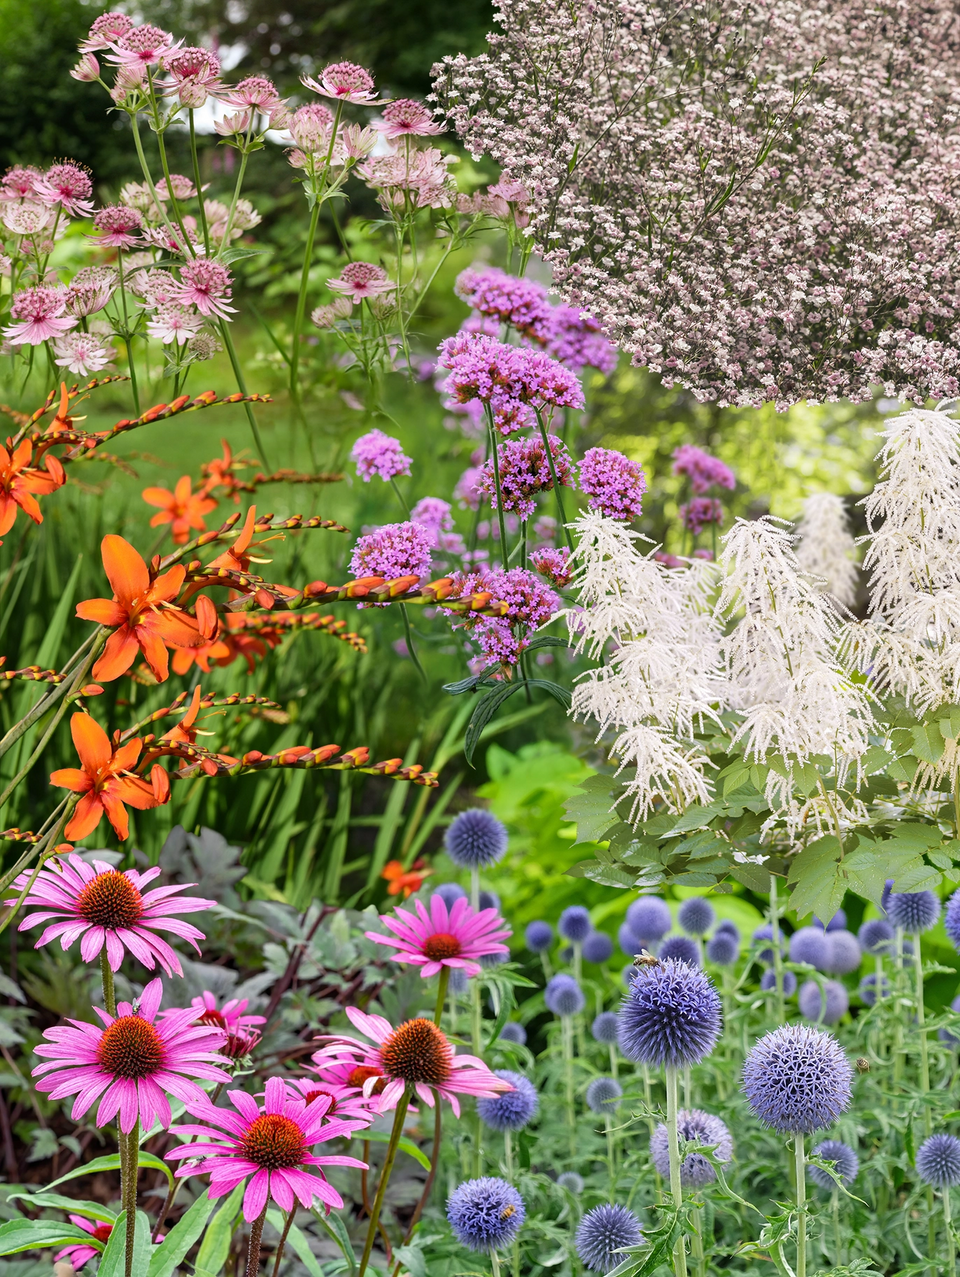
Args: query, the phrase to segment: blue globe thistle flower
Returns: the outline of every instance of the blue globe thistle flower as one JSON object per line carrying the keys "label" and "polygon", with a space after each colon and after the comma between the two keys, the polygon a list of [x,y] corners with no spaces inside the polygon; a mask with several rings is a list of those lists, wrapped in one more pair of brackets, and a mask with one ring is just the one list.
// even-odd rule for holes
{"label": "blue globe thistle flower", "polygon": [[938,1133],[927,1138],[917,1151],[915,1163],[918,1174],[924,1182],[938,1188],[945,1188],[960,1185],[960,1139],[945,1133]]}
{"label": "blue globe thistle flower", "polygon": [[715,919],[715,911],[711,903],[704,897],[691,897],[681,904],[678,911],[678,921],[681,928],[690,935],[702,936],[713,926]]}
{"label": "blue globe thistle flower", "polygon": [[813,919],[814,924],[827,932],[846,929],[847,923],[847,917],[844,910],[840,907],[825,925],[820,918],[815,915]]}
{"label": "blue globe thistle flower", "polygon": [[481,956],[479,960],[482,967],[486,969],[490,969],[509,961],[510,957],[509,953],[506,954],[500,953],[494,954],[485,954]]}
{"label": "blue globe thistle flower", "polygon": [[[824,1161],[835,1163],[834,1170],[845,1186],[854,1182],[859,1172],[859,1159],[855,1151],[844,1142],[835,1140],[825,1140],[814,1149],[813,1153]],[[820,1187],[832,1191],[837,1185],[828,1173],[818,1166],[810,1165],[808,1171],[810,1178]]]}
{"label": "blue globe thistle flower", "polygon": [[556,1181],[558,1186],[562,1188],[578,1197],[583,1191],[584,1187],[584,1180],[577,1172],[571,1171],[567,1171],[559,1174]]}
{"label": "blue globe thistle flower", "polygon": [[771,1031],[758,1041],[747,1057],[743,1071],[743,1091],[754,1114],[764,1124],[782,1134],[809,1134],[831,1126],[850,1105],[853,1071],[840,1045],[832,1035],[808,1025],[788,1024]]}
{"label": "blue globe thistle flower", "polygon": [[450,882],[438,885],[433,892],[432,895],[440,897],[444,902],[448,909],[452,909],[453,905],[457,899],[463,899],[467,898],[467,892],[457,883]]}
{"label": "blue globe thistle flower", "polygon": [[728,919],[723,919],[718,924],[716,928],[715,934],[727,933],[734,937],[739,945],[741,938],[741,934],[739,929],[733,921]]}
{"label": "blue globe thistle flower", "polygon": [[634,956],[639,950],[641,946],[641,941],[631,929],[627,923],[622,923],[618,930],[618,943],[622,953],[628,956]]}
{"label": "blue globe thistle flower", "polygon": [[621,979],[626,986],[630,989],[638,974],[638,969],[634,964],[630,963],[623,967],[621,974]]}
{"label": "blue globe thistle flower", "polygon": [[561,1017],[568,1017],[582,1012],[585,1006],[584,994],[576,980],[568,974],[560,973],[551,978],[545,989],[544,998],[547,1008],[554,1014]]}
{"label": "blue globe thistle flower", "polygon": [[490,909],[500,910],[501,906],[500,898],[497,893],[487,890],[481,890],[478,894],[478,905],[481,910]]}
{"label": "blue globe thistle flower", "polygon": [[561,936],[573,943],[582,943],[590,933],[592,928],[589,912],[584,906],[574,905],[564,909],[558,922],[558,930]]}
{"label": "blue globe thistle flower", "polygon": [[[774,951],[772,944],[763,946],[761,942],[773,940],[772,924],[764,924],[754,930],[752,937],[754,944],[761,944],[756,956],[759,961],[766,964],[774,963]],[[781,936],[780,946],[783,953],[783,941]]]}
{"label": "blue globe thistle flower", "polygon": [[721,966],[729,966],[735,963],[739,956],[739,945],[736,937],[727,932],[718,930],[706,945],[706,955],[709,961]]}
{"label": "blue globe thistle flower", "polygon": [[623,1093],[622,1088],[618,1081],[610,1077],[597,1077],[592,1080],[588,1086],[586,1093],[586,1102],[591,1111],[598,1114],[614,1110]]}
{"label": "blue globe thistle flower", "polygon": [[833,1024],[847,1012],[849,1005],[849,998],[846,988],[839,982],[832,980],[824,980],[825,1007],[819,984],[814,980],[808,980],[800,988],[798,999],[799,1009],[804,1018],[816,1023]]}
{"label": "blue globe thistle flower", "polygon": [[881,894],[880,908],[886,913],[893,888],[895,879],[887,879]]}
{"label": "blue globe thistle flower", "polygon": [[525,1205],[518,1191],[503,1179],[496,1177],[482,1177],[464,1182],[454,1190],[447,1202],[447,1218],[458,1240],[472,1250],[487,1253],[505,1248],[514,1240],[525,1219]]}
{"label": "blue globe thistle flower", "polygon": [[[877,1000],[877,978],[875,972],[862,977],[858,987],[858,992],[861,999],[867,1007],[873,1007]],[[890,984],[886,977],[882,975],[880,986],[880,997],[884,998],[890,995]]]}
{"label": "blue globe thistle flower", "polygon": [[448,968],[449,972],[449,980],[448,987],[450,992],[455,996],[459,996],[466,992],[468,987],[469,981],[465,971],[461,968]]}
{"label": "blue globe thistle flower", "polygon": [[[954,1050],[960,1047],[960,1040],[953,1031],[947,1028],[941,1028],[938,1033],[939,1040],[945,1044],[949,1049]],[[951,1010],[960,1014],[960,994],[951,1001]]]}
{"label": "blue globe thistle flower", "polygon": [[521,1045],[525,1045],[527,1040],[527,1033],[525,1027],[518,1022],[512,1021],[508,1021],[503,1027],[499,1035],[500,1039]]}
{"label": "blue globe thistle flower", "polygon": [[550,924],[542,920],[536,920],[527,925],[525,932],[525,942],[528,949],[535,953],[542,953],[552,945],[554,937],[553,929]]}
{"label": "blue globe thistle flower", "polygon": [[609,1045],[617,1043],[618,1031],[618,1017],[616,1013],[611,1011],[606,1011],[598,1014],[592,1023],[591,1030],[593,1038],[598,1042]]}
{"label": "blue globe thistle flower", "polygon": [[885,919],[872,919],[863,923],[859,930],[858,935],[859,942],[865,952],[874,956],[886,953],[891,951],[895,933],[890,923]]}
{"label": "blue globe thistle flower", "polygon": [[640,968],[621,1005],[619,1016],[619,1044],[622,1053],[629,1059],[658,1067],[662,1065],[681,1067],[697,1063],[711,1053],[719,1037],[722,1027],[721,1001],[712,981],[700,968],[672,959],[664,959],[657,966]]}
{"label": "blue globe thistle flower", "polygon": [[[796,993],[798,982],[795,973],[791,971],[782,971],[782,984],[784,996],[791,997]],[[760,989],[764,992],[772,992],[776,990],[776,970],[772,967],[763,973],[760,983]]]}
{"label": "blue globe thistle flower", "polygon": [[836,929],[825,933],[828,944],[828,960],[825,969],[831,975],[849,975],[861,966],[863,954],[857,937],[845,929]]}
{"label": "blue globe thistle flower", "polygon": [[663,937],[670,929],[672,922],[669,906],[660,898],[653,896],[641,896],[628,907],[626,914],[626,922],[635,935],[640,938],[655,941]]}
{"label": "blue globe thistle flower", "polygon": [[514,1089],[500,1094],[495,1098],[477,1098],[476,1111],[486,1126],[498,1131],[516,1131],[526,1127],[538,1112],[539,1098],[535,1086],[522,1074],[508,1070],[495,1070],[495,1076],[510,1083]]}
{"label": "blue globe thistle flower", "polygon": [[619,1252],[625,1247],[641,1245],[643,1240],[638,1218],[631,1210],[619,1205],[600,1205],[587,1212],[582,1218],[575,1237],[575,1246],[579,1257],[584,1266],[592,1272],[606,1274],[618,1266],[627,1257]]}
{"label": "blue globe thistle flower", "polygon": [[677,934],[667,936],[661,943],[658,949],[658,956],[663,960],[670,959],[696,966],[700,966],[700,956],[698,947],[695,941],[686,936]]}
{"label": "blue globe thistle flower", "polygon": [[[732,1137],[727,1126],[720,1118],[699,1110],[679,1110],[678,1115],[678,1131],[681,1141],[695,1142],[708,1147],[712,1146],[712,1156],[718,1161],[724,1163],[731,1161],[733,1149]],[[716,1180],[716,1171],[709,1159],[700,1153],[688,1152],[681,1164],[681,1184],[686,1187],[699,1188]],[[667,1126],[661,1122],[656,1128],[650,1142],[650,1155],[657,1172],[669,1181],[669,1138]]]}
{"label": "blue globe thistle flower", "polygon": [[506,827],[489,811],[478,807],[463,812],[456,816],[447,828],[444,840],[445,851],[456,866],[469,869],[489,867],[501,860],[507,850],[508,838]]}
{"label": "blue globe thistle flower", "polygon": [[592,931],[583,942],[582,954],[586,961],[599,965],[607,962],[612,955],[614,946],[611,938],[606,933],[598,931]]}
{"label": "blue globe thistle flower", "polygon": [[912,933],[926,931],[933,927],[939,918],[941,908],[940,899],[928,890],[914,893],[892,893],[887,904],[887,917],[892,925]]}
{"label": "blue globe thistle flower", "polygon": [[819,927],[807,926],[799,929],[789,937],[789,956],[791,961],[797,963],[806,963],[820,970],[824,969],[829,958],[829,943],[824,932]]}

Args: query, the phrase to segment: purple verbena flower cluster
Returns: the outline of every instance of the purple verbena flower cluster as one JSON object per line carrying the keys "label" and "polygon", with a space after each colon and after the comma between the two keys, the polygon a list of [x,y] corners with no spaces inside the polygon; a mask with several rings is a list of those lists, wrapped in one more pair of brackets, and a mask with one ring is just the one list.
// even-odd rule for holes
{"label": "purple verbena flower cluster", "polygon": [[350,562],[350,570],[354,577],[379,576],[390,581],[405,576],[425,577],[429,571],[431,559],[431,540],[429,531],[419,523],[407,521],[401,523],[386,525],[358,538]]}
{"label": "purple verbena flower cluster", "polygon": [[[541,439],[536,438],[507,440],[497,446],[501,495],[504,509],[516,511],[521,520],[527,521],[537,508],[533,498],[540,492],[552,490],[554,485],[546,450]],[[561,486],[573,486],[573,468],[571,459],[563,443],[557,436],[550,434],[548,439],[554,467]],[[492,457],[480,468],[479,492],[490,495],[492,508],[496,509],[498,505],[495,468]]]}
{"label": "purple verbena flower cluster", "polygon": [[717,458],[690,444],[683,444],[673,452],[673,474],[688,477],[693,494],[700,495],[707,493],[711,487],[716,486],[733,490],[737,484],[732,470]]}
{"label": "purple verbena flower cluster", "polygon": [[698,496],[693,498],[687,503],[680,506],[678,511],[683,527],[695,537],[699,535],[703,528],[711,524],[722,525],[724,517],[724,509],[722,503],[715,498]]}
{"label": "purple verbena flower cluster", "polygon": [[542,575],[547,577],[559,588],[564,588],[572,578],[572,570],[569,562],[570,552],[567,547],[560,548],[545,547],[534,550],[531,554],[530,561],[534,569]]}
{"label": "purple verbena flower cluster", "polygon": [[561,407],[584,408],[583,390],[576,376],[542,351],[507,345],[487,336],[461,332],[441,343],[439,364],[450,371],[444,387],[456,402],[463,404],[477,399],[490,406],[497,429],[505,435],[534,423],[530,407],[543,410]]}
{"label": "purple verbena flower cluster", "polygon": [[355,443],[351,453],[351,458],[357,466],[357,472],[364,482],[369,482],[375,475],[386,481],[399,475],[410,475],[411,461],[404,453],[399,440],[387,435],[377,428],[360,437]]}
{"label": "purple verbena flower cluster", "polygon": [[617,451],[596,447],[587,450],[579,468],[580,487],[587,496],[589,507],[610,518],[628,520],[639,517],[642,505],[642,496],[647,487],[645,474],[639,465]]}

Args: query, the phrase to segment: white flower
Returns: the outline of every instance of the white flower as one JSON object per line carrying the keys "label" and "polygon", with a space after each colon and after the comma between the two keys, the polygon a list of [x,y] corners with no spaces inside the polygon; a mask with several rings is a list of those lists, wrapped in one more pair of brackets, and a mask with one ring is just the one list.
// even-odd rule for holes
{"label": "white flower", "polygon": [[64,367],[76,375],[84,376],[101,371],[110,362],[114,354],[112,347],[93,333],[70,332],[54,340],[55,362],[57,366]]}
{"label": "white flower", "polygon": [[797,559],[803,572],[822,581],[824,589],[845,608],[851,608],[855,602],[858,580],[857,569],[851,557],[855,549],[855,542],[849,530],[849,518],[842,498],[832,493],[818,491],[804,501],[803,515],[798,526],[799,540]]}
{"label": "white flower", "polygon": [[155,315],[148,320],[147,331],[151,336],[160,340],[164,344],[170,344],[175,341],[182,346],[199,332],[203,325],[204,317],[185,306],[171,303],[159,306]]}

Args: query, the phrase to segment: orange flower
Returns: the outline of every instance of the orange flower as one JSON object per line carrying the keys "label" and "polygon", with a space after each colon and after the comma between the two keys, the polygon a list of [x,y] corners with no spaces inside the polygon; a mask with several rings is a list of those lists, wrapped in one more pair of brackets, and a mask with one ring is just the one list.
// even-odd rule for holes
{"label": "orange flower", "polygon": [[216,508],[217,502],[202,490],[192,494],[190,477],[186,475],[179,479],[173,492],[160,487],[149,487],[142,492],[143,499],[149,504],[160,507],[159,512],[150,520],[150,526],[155,527],[168,523],[172,524],[172,537],[175,544],[186,544],[191,529],[202,532],[207,528],[203,516]]}
{"label": "orange flower", "polygon": [[435,870],[426,866],[422,860],[415,861],[410,870],[404,870],[402,863],[395,859],[386,864],[381,876],[389,883],[387,890],[389,895],[394,896],[402,892],[404,899],[420,889],[426,876],[432,874]]}
{"label": "orange flower", "polygon": [[129,836],[128,816],[124,803],[143,811],[168,801],[169,783],[165,770],[157,764],[154,768],[149,782],[130,772],[141,752],[142,742],[137,737],[114,750],[104,729],[86,713],[75,713],[71,720],[71,732],[81,765],[80,769],[70,768],[57,770],[50,775],[51,784],[83,795],[63,833],[70,840],[82,839],[96,828],[104,813],[121,841]]}
{"label": "orange flower", "polygon": [[43,520],[35,495],[47,495],[63,485],[66,475],[59,460],[52,456],[46,457],[43,469],[29,466],[33,452],[33,444],[27,439],[14,449],[9,438],[6,447],[0,446],[0,537],[8,532],[16,519],[18,507],[38,525]]}
{"label": "orange flower", "polygon": [[182,587],[186,569],[180,564],[152,581],[144,560],[125,539],[115,534],[107,534],[101,545],[104,569],[115,594],[112,600],[102,598],[83,601],[77,606],[77,617],[115,628],[108,640],[104,652],[93,667],[93,678],[107,681],[116,679],[130,668],[140,650],[157,679],[162,683],[168,676],[168,647],[184,648],[201,645],[204,641],[195,621],[173,602]]}
{"label": "orange flower", "polygon": [[250,463],[234,459],[231,449],[227,441],[222,439],[223,456],[202,464],[201,473],[205,479],[203,491],[209,492],[219,487],[225,489],[225,496],[231,496],[235,504],[239,502],[243,484],[235,476],[235,472],[249,467]]}

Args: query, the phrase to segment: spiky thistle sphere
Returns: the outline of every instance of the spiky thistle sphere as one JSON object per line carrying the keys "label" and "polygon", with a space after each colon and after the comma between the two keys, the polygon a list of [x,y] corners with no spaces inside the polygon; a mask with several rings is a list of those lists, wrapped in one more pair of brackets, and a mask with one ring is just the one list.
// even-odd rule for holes
{"label": "spiky thistle sphere", "polygon": [[892,893],[887,904],[887,917],[892,925],[912,933],[923,932],[933,927],[939,918],[941,906],[938,897],[928,890],[914,893]]}
{"label": "spiky thistle sphere", "polygon": [[583,958],[588,962],[599,965],[608,961],[613,953],[613,941],[605,932],[593,931],[585,939],[582,950]]}
{"label": "spiky thistle sphere", "polygon": [[451,860],[460,868],[472,869],[489,867],[501,860],[507,850],[508,838],[506,827],[490,812],[481,808],[474,808],[463,812],[456,816],[447,828],[444,840],[444,846]]}
{"label": "spiky thistle sphere", "polygon": [[584,1180],[577,1172],[571,1171],[567,1171],[559,1174],[556,1183],[562,1188],[578,1197],[584,1190]]}
{"label": "spiky thistle sphere", "polygon": [[[870,973],[862,978],[858,987],[859,996],[866,1006],[873,1007],[877,1000],[877,977],[875,973]],[[885,976],[881,976],[880,985],[880,997],[884,998],[890,996],[890,984]]]}
{"label": "spiky thistle sphere", "polygon": [[618,1029],[618,1017],[616,1013],[611,1011],[605,1011],[598,1014],[593,1021],[591,1028],[592,1035],[596,1041],[608,1045],[617,1043]]}
{"label": "spiky thistle sphere", "polygon": [[761,1122],[782,1134],[809,1134],[831,1126],[850,1105],[853,1071],[840,1045],[832,1035],[808,1025],[788,1024],[771,1031],[758,1041],[747,1057],[743,1071],[743,1091],[754,1114]]}
{"label": "spiky thistle sphere", "polygon": [[739,945],[741,937],[740,931],[736,924],[731,920],[727,919],[723,919],[718,924],[716,928],[715,934],[720,934],[724,933],[733,936]]}
{"label": "spiky thistle sphere", "polygon": [[865,952],[874,956],[889,952],[895,935],[893,928],[887,919],[870,919],[862,924],[858,933],[859,942]]}
{"label": "spiky thistle sphere", "polygon": [[[798,984],[797,978],[794,972],[786,970],[782,972],[782,989],[785,997],[792,997],[796,992]],[[775,968],[771,967],[763,973],[760,983],[761,992],[772,992],[776,990],[777,980]]]}
{"label": "spiky thistle sphere", "polygon": [[594,1208],[584,1215],[577,1230],[575,1241],[577,1253],[585,1268],[592,1272],[606,1274],[618,1266],[627,1257],[619,1252],[625,1247],[641,1245],[643,1240],[638,1217],[624,1206],[603,1204]]}
{"label": "spiky thistle sphere", "polygon": [[486,890],[481,890],[478,894],[478,905],[481,910],[492,909],[500,910],[501,904],[500,898],[498,894],[492,891]]}
{"label": "spiky thistle sphere", "polygon": [[960,891],[956,891],[949,899],[947,903],[944,921],[945,930],[955,948],[960,952]]}
{"label": "spiky thistle sphere", "polygon": [[455,883],[450,882],[441,884],[435,888],[432,894],[443,900],[449,910],[458,899],[464,899],[468,896],[466,892],[462,887]]}
{"label": "spiky thistle sphere", "polygon": [[527,1040],[527,1035],[525,1027],[518,1022],[512,1021],[508,1021],[503,1027],[499,1035],[500,1039],[521,1045],[525,1045]]}
{"label": "spiky thistle sphere", "polygon": [[691,897],[681,904],[678,911],[678,921],[681,928],[690,935],[702,936],[713,926],[715,919],[715,910],[709,901],[704,897]]}
{"label": "spiky thistle sphere", "polygon": [[454,996],[459,996],[466,992],[468,987],[469,981],[465,971],[461,968],[448,968],[449,972],[449,979],[448,986],[450,993]]}
{"label": "spiky thistle sphere", "polygon": [[670,959],[694,966],[700,966],[700,954],[696,942],[687,936],[677,934],[667,936],[658,947],[657,956],[663,960]]}
{"label": "spiky thistle sphere", "polygon": [[623,954],[632,957],[638,952],[641,946],[641,941],[631,929],[625,921],[618,929],[617,937],[619,946]]}
{"label": "spiky thistle sphere", "polygon": [[[758,961],[767,964],[773,963],[775,958],[774,950],[771,943],[766,944],[763,942],[772,942],[773,936],[772,924],[764,924],[754,930],[752,939],[757,948],[756,957]],[[783,942],[781,936],[780,946],[783,953]]]}
{"label": "spiky thistle sphere", "polygon": [[726,931],[718,930],[706,945],[706,956],[709,961],[719,966],[729,966],[735,963],[739,955],[739,946],[737,938]]}
{"label": "spiky thistle sphere", "polygon": [[919,1176],[926,1183],[938,1188],[945,1188],[960,1185],[960,1139],[945,1133],[937,1133],[927,1138],[917,1151],[915,1164]]}
{"label": "spiky thistle sphere", "polygon": [[658,1067],[662,1065],[681,1067],[697,1063],[712,1052],[722,1030],[722,1012],[720,998],[710,978],[698,967],[669,958],[652,967],[640,968],[620,1006],[618,1039],[621,1051],[628,1059]]}
{"label": "spiky thistle sphere", "polygon": [[518,1191],[504,1180],[496,1177],[482,1177],[459,1184],[447,1201],[447,1218],[459,1241],[471,1250],[487,1253],[505,1248],[514,1240],[525,1219],[525,1205]]}
{"label": "spiky thistle sphere", "polygon": [[894,879],[886,879],[881,895],[880,908],[886,913],[893,890],[894,883]]}
{"label": "spiky thistle sphere", "polygon": [[628,988],[631,987],[638,973],[638,968],[631,963],[624,966],[621,973],[621,977],[623,982]]}
{"label": "spiky thistle sphere", "polygon": [[[823,1161],[835,1163],[834,1168],[835,1174],[839,1176],[845,1186],[854,1182],[859,1172],[859,1159],[855,1151],[844,1142],[835,1140],[826,1140],[813,1149],[813,1153]],[[820,1187],[832,1191],[836,1186],[835,1182],[827,1172],[818,1166],[810,1165],[808,1171],[811,1179]]]}
{"label": "spiky thistle sphere", "polygon": [[642,896],[627,907],[626,922],[636,937],[653,941],[659,940],[669,931],[672,924],[670,909],[661,898],[653,896]]}
{"label": "spiky thistle sphere", "polygon": [[847,917],[844,910],[840,907],[835,913],[829,921],[825,924],[814,914],[814,924],[819,926],[827,932],[847,929]]}
{"label": "spiky thistle sphere", "polygon": [[551,978],[545,989],[544,1000],[547,1007],[552,1013],[560,1017],[566,1017],[578,1014],[586,1007],[584,995],[577,981],[567,973],[560,973]]}
{"label": "spiky thistle sphere", "polygon": [[588,936],[592,929],[589,911],[583,906],[574,905],[564,909],[558,922],[558,930],[561,936],[573,943],[582,943]]}
{"label": "spiky thistle sphere", "polygon": [[588,1086],[586,1093],[586,1103],[591,1111],[598,1114],[614,1110],[623,1093],[622,1088],[618,1081],[611,1077],[597,1077],[592,1080]]}
{"label": "spiky thistle sphere", "polygon": [[536,920],[527,925],[525,932],[525,941],[527,948],[536,953],[544,952],[552,945],[554,936],[553,929],[550,924],[542,920]]}
{"label": "spiky thistle sphere", "polygon": [[789,938],[789,960],[796,963],[805,963],[819,970],[824,970],[829,957],[829,943],[824,932],[819,927],[809,926],[798,929]]}
{"label": "spiky thistle sphere", "polygon": [[861,966],[863,954],[857,937],[845,929],[836,929],[825,933],[828,944],[828,961],[825,969],[829,974],[841,976],[851,974]]}
{"label": "spiky thistle sphere", "polygon": [[[678,1115],[678,1134],[682,1140],[712,1147],[712,1156],[719,1162],[726,1163],[732,1159],[733,1144],[729,1129],[720,1118],[699,1110],[679,1110]],[[681,1183],[686,1187],[699,1188],[716,1180],[716,1170],[708,1158],[698,1152],[688,1152],[681,1164]],[[667,1126],[661,1122],[656,1128],[650,1142],[651,1159],[658,1173],[669,1181],[669,1138]]]}
{"label": "spiky thistle sphere", "polygon": [[508,1070],[495,1070],[495,1076],[509,1083],[514,1089],[500,1094],[495,1098],[482,1096],[476,1100],[476,1111],[485,1125],[496,1131],[515,1131],[525,1128],[536,1115],[539,1107],[539,1098],[535,1086],[524,1075]]}
{"label": "spiky thistle sphere", "polygon": [[827,979],[823,983],[823,992],[825,996],[825,1004],[818,981],[812,980],[806,981],[800,988],[798,999],[798,1006],[803,1017],[815,1023],[834,1024],[847,1012],[849,1005],[849,996],[844,986],[839,982]]}

